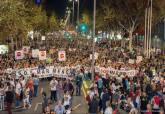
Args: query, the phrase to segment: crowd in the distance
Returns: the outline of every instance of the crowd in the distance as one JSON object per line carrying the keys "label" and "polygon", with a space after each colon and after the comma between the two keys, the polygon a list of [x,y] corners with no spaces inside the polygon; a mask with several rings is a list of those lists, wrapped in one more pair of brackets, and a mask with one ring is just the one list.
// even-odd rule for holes
{"label": "crowd in the distance", "polygon": [[[144,58],[141,63],[134,63],[130,64],[128,59],[136,59],[137,56],[143,56],[141,47],[135,48],[130,52],[126,47],[120,47],[120,42],[109,44],[109,41],[103,41],[105,42],[96,43],[95,51],[99,54],[98,58],[95,64],[96,66],[107,67],[111,67],[115,69],[134,69],[139,70],[135,77],[121,76],[112,77],[110,74],[105,74],[95,73],[95,79],[91,85],[89,93],[87,97],[89,108],[89,113],[94,114],[99,110],[107,114],[111,114],[111,112],[117,112],[123,110],[129,113],[133,114],[137,112],[144,111],[145,114],[154,114],[158,113],[163,114],[164,106],[164,91],[165,93],[164,85],[165,81],[164,80],[165,72],[164,70],[165,60],[161,53],[155,54],[154,51],[149,59]],[[71,66],[75,66],[77,65],[90,67],[91,65],[90,55],[92,52],[91,44],[92,44],[90,40],[82,39],[73,39],[71,42],[66,39],[59,39],[55,44],[55,49],[54,53],[49,53],[49,48],[47,51],[48,55],[52,58],[52,62],[48,63],[45,61],[40,61],[31,57],[31,52],[25,55],[25,59],[21,60],[14,60],[14,54],[2,55],[0,61],[0,73],[1,77],[0,84],[0,96],[5,96],[5,100],[7,104],[9,114],[13,113],[10,110],[14,99],[15,106],[16,108],[21,105],[25,108],[30,108],[32,104],[32,99],[37,96],[39,83],[39,79],[34,75],[30,76],[29,78],[25,78],[22,75],[19,79],[15,79],[15,78],[4,73],[5,69],[10,68],[18,68],[39,67],[43,67],[48,65]],[[74,88],[72,83],[68,80],[58,79],[54,78],[50,82],[50,90],[51,96],[49,101],[47,93],[43,92],[43,113],[56,112],[56,114],[61,114],[60,111],[72,110],[72,97]],[[77,74],[81,75],[75,75],[76,85],[76,91],[77,95],[81,95],[81,89],[82,81],[81,77],[83,77],[87,72],[82,68]],[[66,58],[67,58],[65,62],[58,62],[58,50],[66,50]],[[58,103],[52,111],[50,105],[54,100]],[[156,112],[152,113],[153,109]],[[61,99],[61,93],[63,97]],[[91,75],[91,72],[88,73]]]}

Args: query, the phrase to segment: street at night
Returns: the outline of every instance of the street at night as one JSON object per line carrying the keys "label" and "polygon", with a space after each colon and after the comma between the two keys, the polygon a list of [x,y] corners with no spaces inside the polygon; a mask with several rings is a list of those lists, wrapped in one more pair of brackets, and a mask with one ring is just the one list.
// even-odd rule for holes
{"label": "street at night", "polygon": [[165,0],[0,0],[0,114],[165,114]]}

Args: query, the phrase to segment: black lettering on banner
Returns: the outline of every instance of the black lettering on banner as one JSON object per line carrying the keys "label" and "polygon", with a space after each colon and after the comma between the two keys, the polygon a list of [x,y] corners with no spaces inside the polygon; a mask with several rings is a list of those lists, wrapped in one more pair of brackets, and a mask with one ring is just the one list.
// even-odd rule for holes
{"label": "black lettering on banner", "polygon": [[66,74],[69,75],[70,73],[70,69],[66,69]]}
{"label": "black lettering on banner", "polygon": [[24,74],[25,75],[27,75],[27,71],[25,69]]}
{"label": "black lettering on banner", "polygon": [[61,73],[64,74],[64,69],[62,69]]}
{"label": "black lettering on banner", "polygon": [[40,69],[37,69],[37,74],[40,74]]}
{"label": "black lettering on banner", "polygon": [[21,70],[18,70],[17,73],[20,77],[21,74]]}
{"label": "black lettering on banner", "polygon": [[12,71],[11,75],[17,76],[16,75],[16,71]]}
{"label": "black lettering on banner", "polygon": [[49,69],[46,69],[46,73],[49,73]]}
{"label": "black lettering on banner", "polygon": [[45,70],[43,68],[42,70],[42,74],[45,74]]}
{"label": "black lettering on banner", "polygon": [[111,70],[108,72],[112,75],[116,74],[115,73],[115,70]]}
{"label": "black lettering on banner", "polygon": [[57,70],[55,69],[57,68],[53,68],[53,74],[55,74]]}
{"label": "black lettering on banner", "polygon": [[58,74],[60,74],[60,70],[62,69],[58,69],[57,75]]}

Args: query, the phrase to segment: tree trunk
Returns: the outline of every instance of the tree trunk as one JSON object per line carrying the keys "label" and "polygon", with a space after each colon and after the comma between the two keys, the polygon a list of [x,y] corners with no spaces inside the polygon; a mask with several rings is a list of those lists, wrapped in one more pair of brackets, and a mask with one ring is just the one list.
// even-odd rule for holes
{"label": "tree trunk", "polygon": [[133,36],[133,32],[131,31],[129,31],[129,50],[132,51],[132,46]]}

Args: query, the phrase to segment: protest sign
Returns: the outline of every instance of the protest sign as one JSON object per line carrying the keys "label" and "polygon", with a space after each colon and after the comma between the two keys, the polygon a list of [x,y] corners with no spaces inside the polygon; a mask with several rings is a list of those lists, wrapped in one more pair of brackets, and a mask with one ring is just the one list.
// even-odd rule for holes
{"label": "protest sign", "polygon": [[128,63],[130,64],[134,64],[134,59],[129,59]]}
{"label": "protest sign", "polygon": [[39,51],[39,60],[46,60],[46,51]]}
{"label": "protest sign", "polygon": [[58,53],[58,57],[59,61],[66,61],[66,55],[65,51],[59,51]]}
{"label": "protest sign", "polygon": [[136,61],[136,63],[140,63],[143,59],[143,57],[141,56],[137,56]]}
{"label": "protest sign", "polygon": [[[95,60],[97,60],[99,55],[99,54],[95,52],[94,56]],[[92,54],[90,54],[90,60],[92,60]]]}
{"label": "protest sign", "polygon": [[39,56],[39,49],[32,49],[32,57],[34,58],[38,58]]}
{"label": "protest sign", "polygon": [[25,58],[24,57],[23,51],[22,50],[19,50],[15,51],[15,59],[17,60]]}

